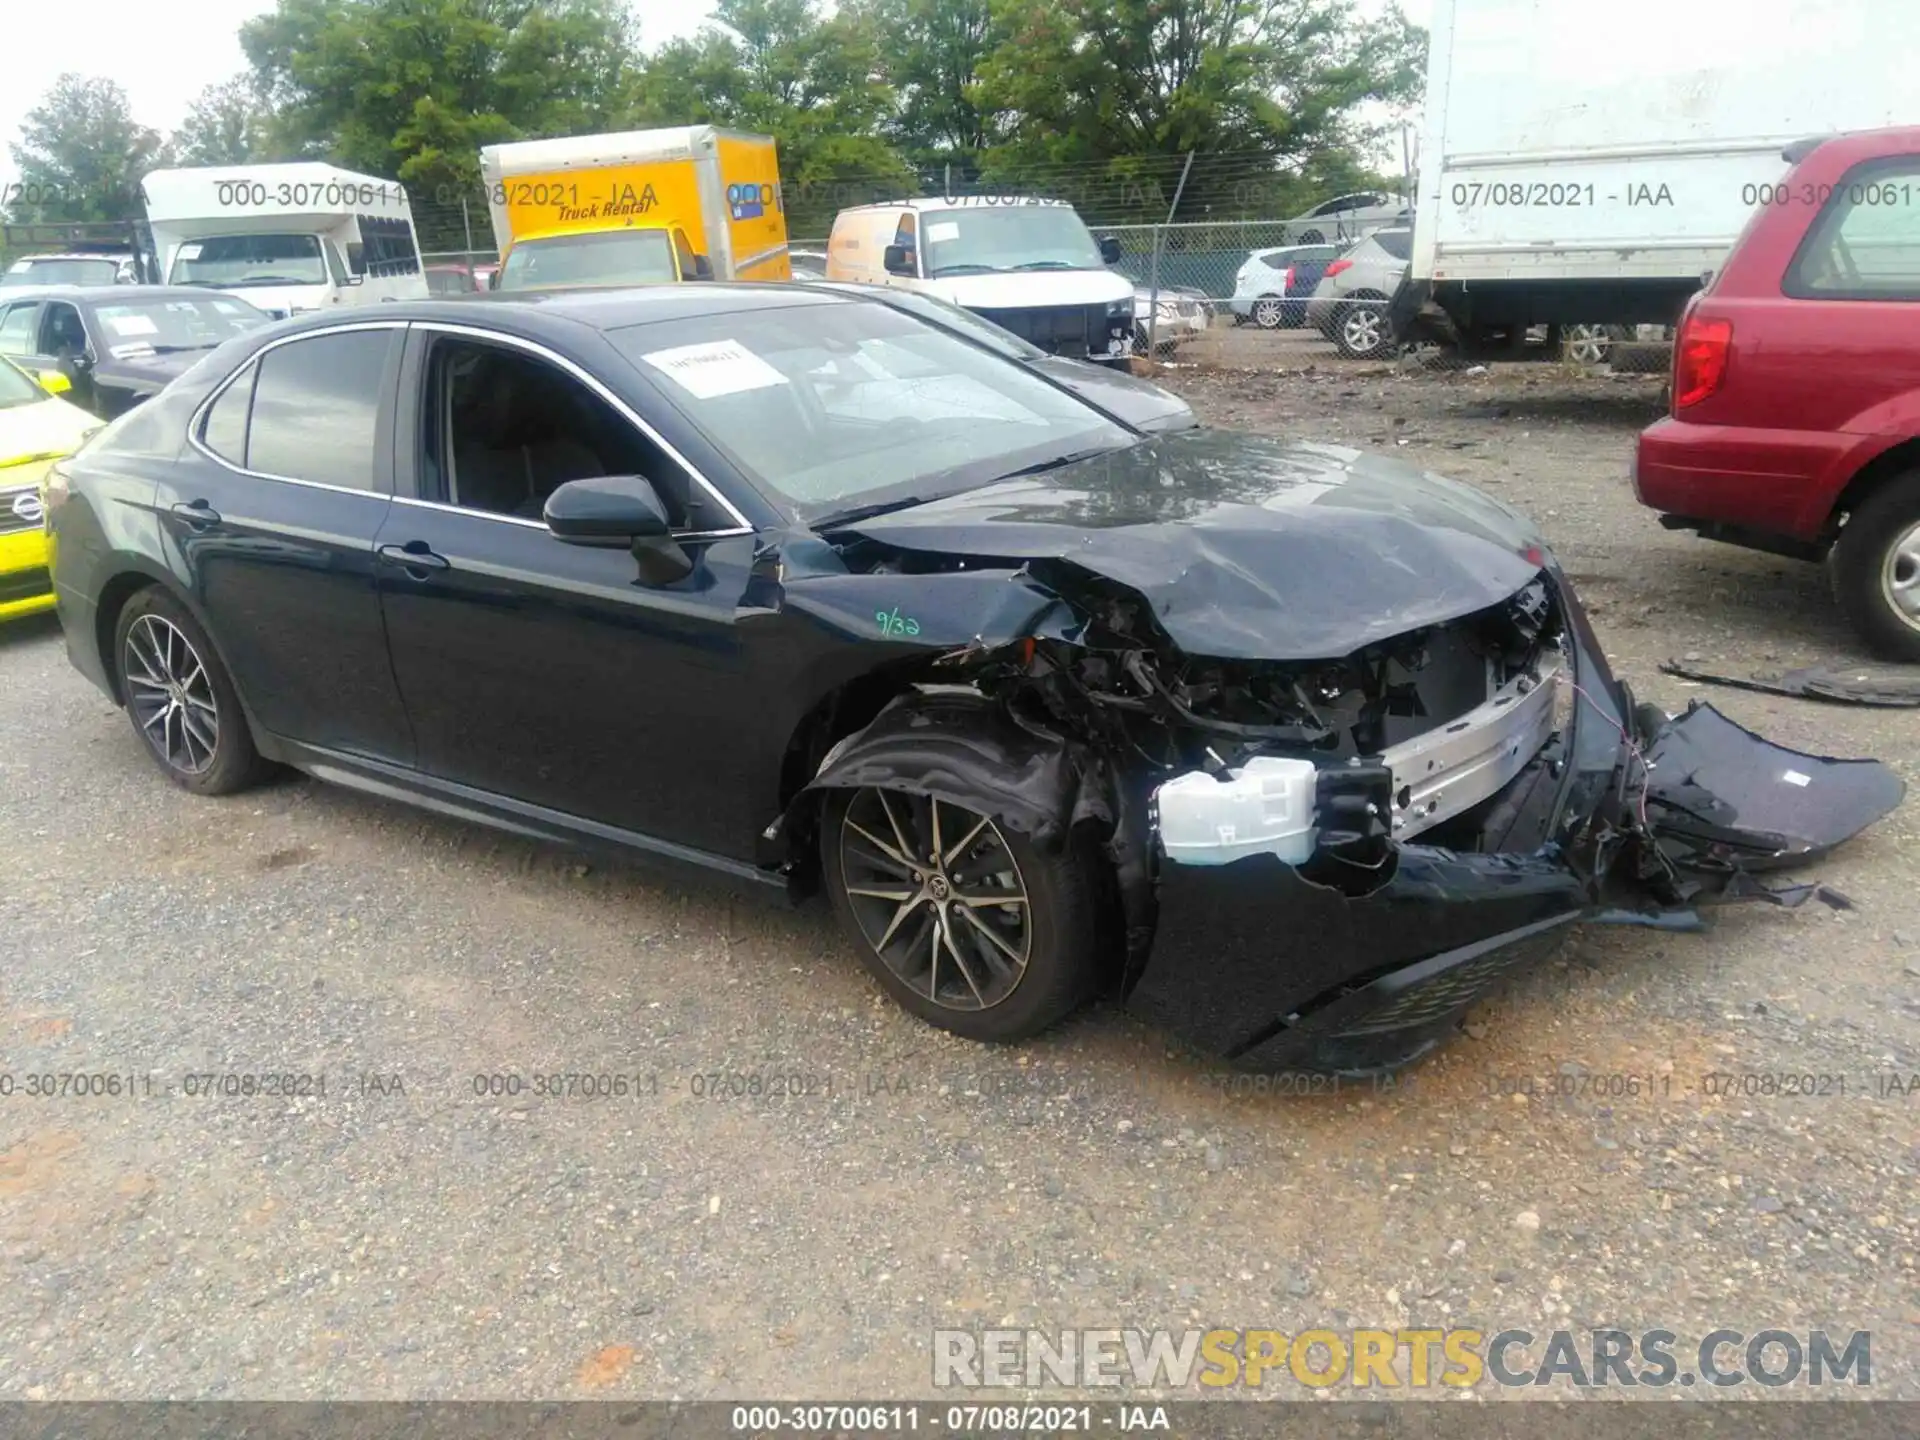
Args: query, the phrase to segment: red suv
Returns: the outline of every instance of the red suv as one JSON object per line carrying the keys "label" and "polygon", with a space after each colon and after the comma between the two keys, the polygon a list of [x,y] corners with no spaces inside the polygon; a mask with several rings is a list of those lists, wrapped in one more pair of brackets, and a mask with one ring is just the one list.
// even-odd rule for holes
{"label": "red suv", "polygon": [[1760,204],[1722,269],[1688,305],[1676,336],[1670,414],[1640,435],[1634,467],[1635,493],[1669,527],[1798,558],[1826,561],[1840,606],[1874,651],[1888,658],[1920,662],[1920,127],[1859,133],[1793,146],[1784,156],[1794,168],[1779,183],[1754,187]]}

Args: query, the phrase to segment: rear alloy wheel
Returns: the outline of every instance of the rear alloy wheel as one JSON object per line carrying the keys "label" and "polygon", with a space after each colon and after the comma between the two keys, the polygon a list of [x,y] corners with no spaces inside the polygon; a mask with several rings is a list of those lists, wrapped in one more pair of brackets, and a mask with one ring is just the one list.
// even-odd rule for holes
{"label": "rear alloy wheel", "polygon": [[1834,588],[1842,610],[1876,655],[1889,660],[1920,663],[1920,472],[1909,472],[1880,487],[1852,512],[1837,538],[1828,562]]}
{"label": "rear alloy wheel", "polygon": [[1378,356],[1386,351],[1390,344],[1386,321],[1384,297],[1363,292],[1354,297],[1355,302],[1342,307],[1334,323],[1332,337],[1339,351],[1349,358],[1363,359]]}
{"label": "rear alloy wheel", "polygon": [[1066,1016],[1088,995],[1094,972],[1093,923],[1087,862],[1073,854],[1048,855],[987,817],[950,802],[871,788],[833,793],[821,832],[822,864],[836,908],[856,938],[864,963],[897,1002],[924,1020],[969,1039],[997,1042],[1025,1039]]}
{"label": "rear alloy wheel", "polygon": [[136,593],[123,610],[116,625],[115,660],[126,708],[135,730],[168,777],[183,788],[198,794],[219,795],[242,789],[258,780],[267,767],[254,746],[235,690],[203,630],[179,603],[155,587]]}
{"label": "rear alloy wheel", "polygon": [[1282,299],[1274,296],[1266,296],[1257,300],[1252,307],[1252,316],[1256,324],[1262,329],[1276,329],[1282,325],[1285,313]]}

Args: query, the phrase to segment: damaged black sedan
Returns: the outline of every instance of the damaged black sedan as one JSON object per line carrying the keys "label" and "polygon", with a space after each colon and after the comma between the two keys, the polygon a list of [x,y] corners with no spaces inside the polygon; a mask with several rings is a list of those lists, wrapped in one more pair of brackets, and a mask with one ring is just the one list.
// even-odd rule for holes
{"label": "damaged black sedan", "polygon": [[1715,901],[1840,898],[1763,877],[1820,855],[1895,807],[1902,784],[1878,762],[1821,759],[1775,747],[1702,705],[1675,719],[1638,703],[1613,675],[1565,577],[1529,523],[1476,491],[1350,450],[1203,429],[1149,435],[1047,372],[871,296],[796,286],[705,286],[385,306],[377,317],[314,316],[235,339],[53,471],[47,496],[59,612],[72,662],[128,712],[134,734],[172,781],[204,795],[239,790],[276,763],[520,832],[710,867],[800,897],[826,891],[877,981],[914,1014],[976,1040],[1018,1040],[1060,1019],[1101,986],[1198,1046],[1246,1066],[1368,1071],[1402,1065],[1436,1043],[1471,1001],[1583,920],[1689,927]]}

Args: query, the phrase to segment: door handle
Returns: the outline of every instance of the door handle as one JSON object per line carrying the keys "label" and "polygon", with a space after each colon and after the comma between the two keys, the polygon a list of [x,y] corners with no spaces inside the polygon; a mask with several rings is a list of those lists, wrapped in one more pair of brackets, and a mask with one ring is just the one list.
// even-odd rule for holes
{"label": "door handle", "polygon": [[171,513],[196,528],[206,528],[217,525],[221,522],[221,516],[203,498],[188,502],[177,503],[171,506]]}
{"label": "door handle", "polygon": [[425,541],[409,541],[404,545],[384,544],[376,547],[376,554],[381,561],[401,566],[411,571],[433,571],[449,569],[449,563],[446,558],[432,551]]}

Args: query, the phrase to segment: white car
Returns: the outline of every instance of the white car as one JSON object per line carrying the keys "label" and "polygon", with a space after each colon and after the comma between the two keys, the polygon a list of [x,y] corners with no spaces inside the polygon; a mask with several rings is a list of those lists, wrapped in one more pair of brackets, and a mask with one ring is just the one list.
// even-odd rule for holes
{"label": "white car", "polygon": [[1238,320],[1250,320],[1264,329],[1295,328],[1304,323],[1306,303],[1328,264],[1340,254],[1340,246],[1316,244],[1268,248],[1251,252],[1236,274],[1234,293],[1229,305]]}

